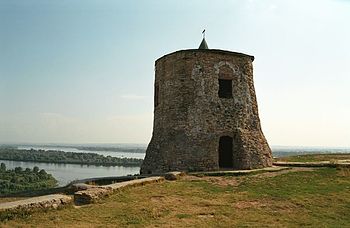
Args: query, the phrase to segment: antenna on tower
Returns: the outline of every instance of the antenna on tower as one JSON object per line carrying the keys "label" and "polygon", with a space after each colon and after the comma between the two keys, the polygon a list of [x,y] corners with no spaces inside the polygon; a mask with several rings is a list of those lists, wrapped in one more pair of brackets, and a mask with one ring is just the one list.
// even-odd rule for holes
{"label": "antenna on tower", "polygon": [[206,32],[205,28],[202,32],[203,38],[204,40],[205,36],[205,30]]}

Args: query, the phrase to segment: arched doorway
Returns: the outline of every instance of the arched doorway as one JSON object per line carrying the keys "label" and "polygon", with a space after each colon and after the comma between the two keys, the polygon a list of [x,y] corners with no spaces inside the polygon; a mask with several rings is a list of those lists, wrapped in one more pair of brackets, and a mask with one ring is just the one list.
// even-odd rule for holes
{"label": "arched doorway", "polygon": [[229,136],[221,136],[219,142],[219,150],[218,148],[219,154],[219,168],[233,168],[233,138]]}

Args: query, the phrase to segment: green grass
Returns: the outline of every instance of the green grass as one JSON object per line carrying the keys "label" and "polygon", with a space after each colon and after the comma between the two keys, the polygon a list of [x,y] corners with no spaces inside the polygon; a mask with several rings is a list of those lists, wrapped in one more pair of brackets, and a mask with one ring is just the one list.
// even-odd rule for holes
{"label": "green grass", "polygon": [[333,162],[339,160],[350,160],[350,154],[348,153],[340,153],[336,154],[318,154],[298,155],[294,156],[277,158],[274,160],[279,161],[298,162],[312,162],[325,161],[329,161]]}
{"label": "green grass", "polygon": [[[311,172],[302,172],[304,173],[296,172],[290,173],[287,175],[281,175],[277,176],[272,179],[274,181],[269,181],[266,183],[262,183],[251,178],[240,186],[240,191],[248,191],[250,195],[258,197],[265,196],[275,198],[280,198],[291,199],[300,196],[300,193],[302,193],[302,197],[308,197],[316,195],[326,195],[330,193],[335,193],[340,192],[347,188],[348,182],[344,182],[342,178],[336,178],[338,170],[334,169],[325,168],[321,168]],[[290,179],[291,183],[287,183]],[[281,183],[286,183],[282,185]]]}
{"label": "green grass", "polygon": [[[330,168],[321,168],[309,171],[272,173],[234,177],[218,177],[186,178],[182,180],[171,182],[167,181],[159,184],[152,184],[131,189],[115,194],[108,198],[102,200],[98,203],[77,208],[69,207],[56,211],[38,212],[26,218],[20,218],[9,221],[0,225],[6,227],[26,226],[39,227],[104,227],[108,226],[123,227],[127,226],[134,227],[145,227],[149,226],[168,227],[252,227],[300,227],[304,226],[319,227],[350,227],[350,177],[349,172]],[[225,185],[225,181],[231,181],[235,179],[237,186]]]}

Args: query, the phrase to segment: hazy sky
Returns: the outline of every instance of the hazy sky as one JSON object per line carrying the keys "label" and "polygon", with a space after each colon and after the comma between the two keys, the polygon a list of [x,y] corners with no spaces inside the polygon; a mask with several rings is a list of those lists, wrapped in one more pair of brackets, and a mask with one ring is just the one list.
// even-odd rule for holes
{"label": "hazy sky", "polygon": [[223,49],[255,55],[254,76],[261,120],[264,133],[271,145],[310,146],[350,146],[350,0],[238,0],[224,1],[186,0],[178,1],[150,0],[146,1],[60,0],[53,1],[41,0],[0,0],[0,143],[20,142],[43,143],[148,143],[152,134],[154,61],[165,54],[181,49],[197,48],[201,40],[201,32],[205,27],[207,41],[210,48]]}

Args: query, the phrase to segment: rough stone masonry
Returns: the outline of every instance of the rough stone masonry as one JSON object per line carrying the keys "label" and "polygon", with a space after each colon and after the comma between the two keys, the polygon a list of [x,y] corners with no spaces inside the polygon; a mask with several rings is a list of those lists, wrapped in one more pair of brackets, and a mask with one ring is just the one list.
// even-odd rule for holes
{"label": "rough stone masonry", "polygon": [[253,57],[245,54],[221,50],[209,49],[191,49],[178,51],[164,56],[158,59],[155,64],[154,124],[152,138],[146,151],[146,156],[141,168],[141,174],[149,174],[162,173],[170,171],[207,171],[225,169],[253,169],[272,166],[272,158],[271,151],[261,129],[253,80]]}

